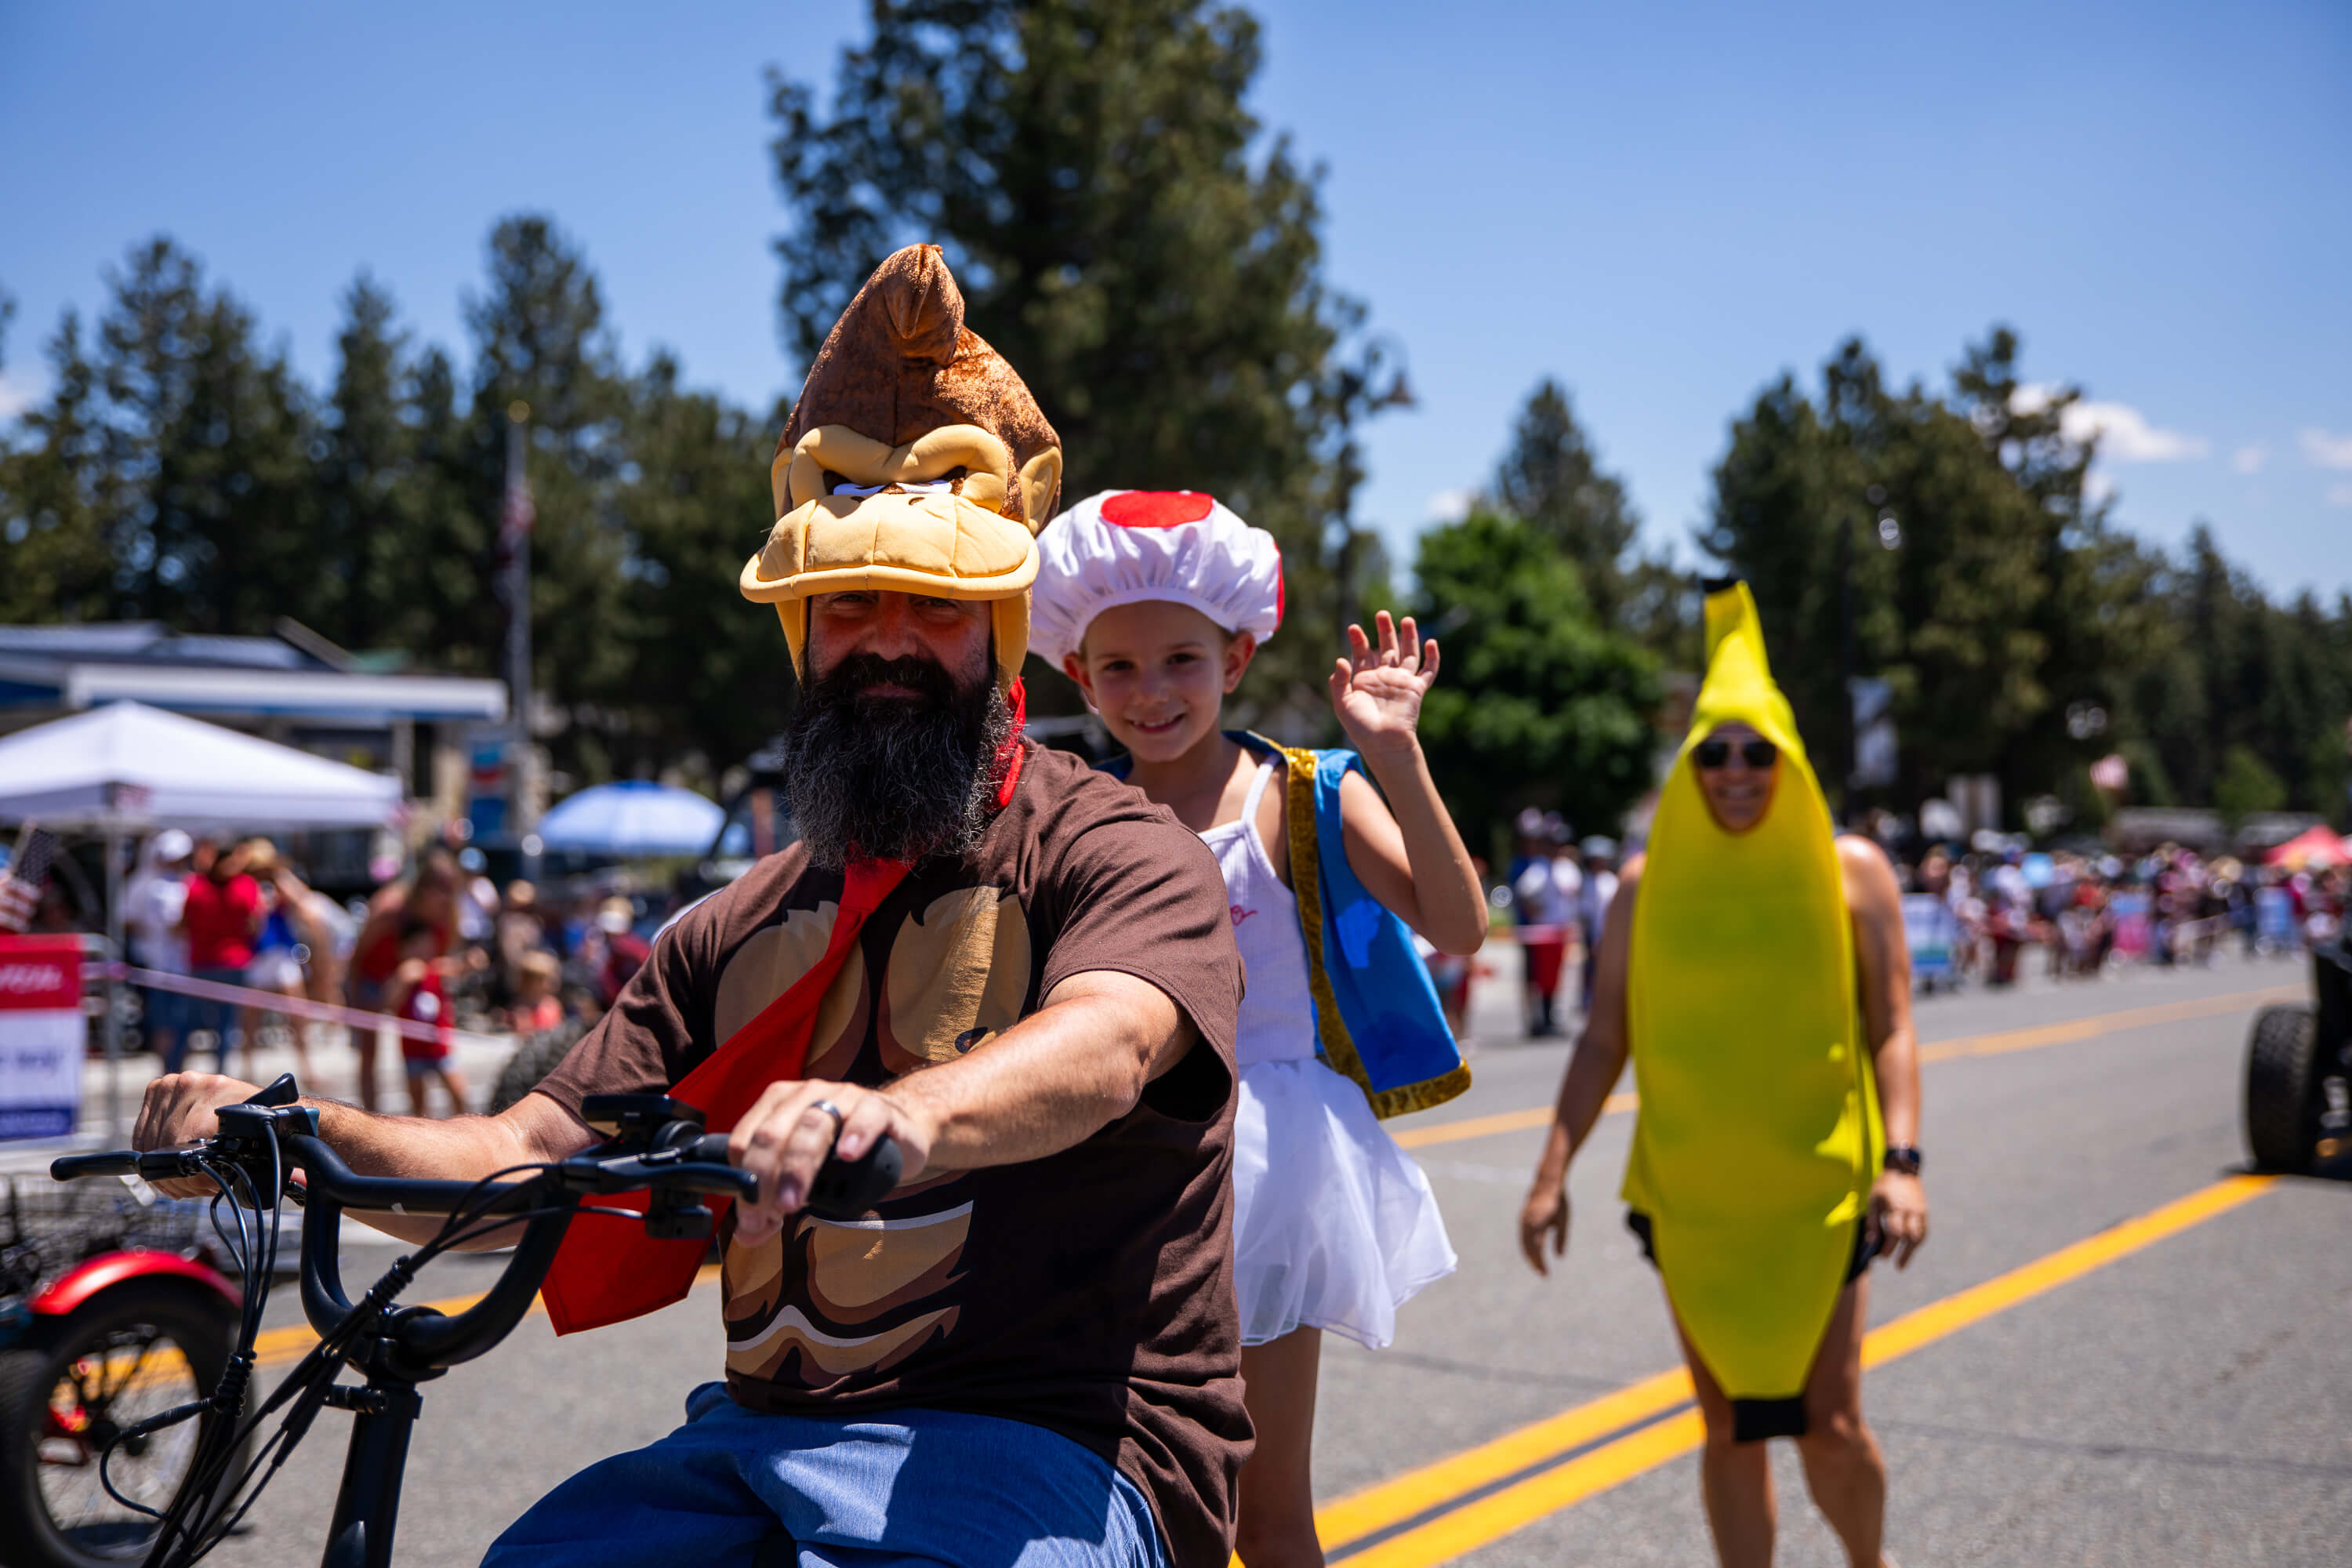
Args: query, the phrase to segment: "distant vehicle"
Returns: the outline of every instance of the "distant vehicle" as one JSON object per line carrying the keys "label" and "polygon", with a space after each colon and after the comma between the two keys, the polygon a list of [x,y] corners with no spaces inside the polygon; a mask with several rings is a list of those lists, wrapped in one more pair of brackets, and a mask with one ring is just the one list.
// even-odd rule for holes
{"label": "distant vehicle", "polygon": [[2346,928],[2312,950],[2314,1002],[2265,1006],[2256,1015],[2248,1047],[2243,1110],[2249,1148],[2257,1168],[2297,1173],[2352,1155],[2352,923]]}

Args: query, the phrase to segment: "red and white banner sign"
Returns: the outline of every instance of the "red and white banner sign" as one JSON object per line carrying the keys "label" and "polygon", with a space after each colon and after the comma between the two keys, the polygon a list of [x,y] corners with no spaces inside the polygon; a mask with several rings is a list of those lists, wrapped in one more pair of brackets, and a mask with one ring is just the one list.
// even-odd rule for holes
{"label": "red and white banner sign", "polygon": [[79,940],[70,936],[0,936],[0,1140],[65,1136],[73,1131],[79,1104],[88,1025],[81,1005],[82,952]]}

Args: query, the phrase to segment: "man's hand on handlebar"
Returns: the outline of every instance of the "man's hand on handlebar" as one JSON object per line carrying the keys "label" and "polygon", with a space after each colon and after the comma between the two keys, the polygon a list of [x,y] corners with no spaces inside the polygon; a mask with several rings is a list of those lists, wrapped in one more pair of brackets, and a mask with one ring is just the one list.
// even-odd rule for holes
{"label": "man's hand on handlebar", "polygon": [[729,1138],[730,1160],[760,1179],[761,1201],[738,1207],[736,1238],[755,1246],[780,1232],[788,1216],[800,1211],[828,1153],[850,1162],[860,1158],[886,1133],[897,1142],[902,1161],[900,1181],[916,1179],[925,1166],[936,1130],[925,1117],[885,1093],[850,1084],[811,1080],[772,1084],[735,1126]]}
{"label": "man's hand on handlebar", "polygon": [[[142,1152],[184,1146],[217,1134],[216,1111],[219,1107],[244,1102],[260,1092],[258,1086],[218,1074],[185,1073],[160,1077],[148,1084],[131,1136],[132,1147]],[[172,1198],[209,1198],[217,1189],[210,1178],[195,1177],[157,1182],[157,1191]]]}

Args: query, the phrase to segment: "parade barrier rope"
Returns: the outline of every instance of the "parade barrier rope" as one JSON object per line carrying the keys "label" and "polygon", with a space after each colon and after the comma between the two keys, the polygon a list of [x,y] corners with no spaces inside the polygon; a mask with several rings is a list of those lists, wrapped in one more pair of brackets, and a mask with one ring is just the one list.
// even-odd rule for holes
{"label": "parade barrier rope", "polygon": [[490,1036],[380,1013],[291,997],[280,993],[209,981],[116,963],[84,963],[85,984],[94,976],[211,1001],[227,1003],[287,1016],[376,1032],[388,1026],[405,1037],[428,1041],[438,1039],[504,1047],[512,1044],[508,1037]]}

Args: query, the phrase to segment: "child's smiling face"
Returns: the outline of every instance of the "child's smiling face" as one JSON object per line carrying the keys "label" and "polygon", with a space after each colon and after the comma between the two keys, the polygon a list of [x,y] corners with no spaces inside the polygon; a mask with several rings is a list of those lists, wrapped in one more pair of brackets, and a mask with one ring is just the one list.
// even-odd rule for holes
{"label": "child's smiling face", "polygon": [[1065,659],[1065,670],[1083,688],[1112,734],[1138,761],[1162,762],[1179,757],[1217,729],[1223,697],[1235,689],[1255,651],[1255,640],[1247,633],[1229,634],[1198,610],[1169,601],[1147,601],[1106,609],[1088,626],[1079,652]]}

